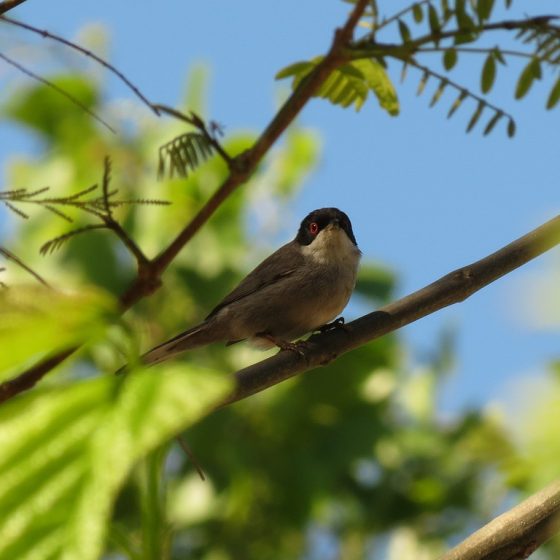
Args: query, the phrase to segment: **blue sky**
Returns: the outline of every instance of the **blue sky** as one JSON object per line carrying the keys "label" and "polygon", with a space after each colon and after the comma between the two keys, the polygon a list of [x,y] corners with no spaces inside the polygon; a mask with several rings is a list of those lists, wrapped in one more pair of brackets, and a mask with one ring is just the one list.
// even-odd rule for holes
{"label": "blue sky", "polygon": [[[402,114],[391,119],[372,100],[357,114],[316,99],[305,108],[299,122],[319,131],[323,147],[320,164],[293,205],[295,220],[317,206],[339,206],[351,216],[364,258],[382,261],[398,271],[400,296],[415,290],[458,267],[481,258],[557,214],[560,204],[558,131],[560,127],[560,107],[551,112],[544,109],[552,79],[536,84],[526,99],[517,103],[512,97],[520,66],[511,65],[507,71],[500,70],[491,100],[516,116],[518,127],[516,139],[508,139],[501,124],[490,137],[483,138],[479,129],[468,135],[464,131],[474,107],[465,105],[451,121],[444,118],[453,98],[448,93],[433,110],[427,107],[434,85],[419,99],[415,94],[419,76],[411,71],[404,85],[398,85]],[[133,0],[82,2],[60,0],[55,3],[30,0],[10,15],[71,38],[86,24],[98,21],[108,28],[112,41],[107,57],[151,99],[172,105],[179,101],[188,69],[201,61],[211,68],[210,116],[231,129],[262,130],[273,115],[282,85],[274,81],[276,71],[289,63],[318,55],[328,49],[334,28],[344,20],[350,6],[338,0],[285,0],[281,3],[250,0],[226,1]],[[543,367],[550,359],[558,357],[558,331],[529,328],[522,311],[535,294],[529,279],[536,274],[551,274],[560,259],[558,249],[495,283],[463,303],[430,316],[404,329],[401,334],[414,345],[413,361],[421,361],[424,354],[436,348],[439,333],[450,325],[457,330],[457,370],[445,386],[443,409],[502,398],[515,378]],[[0,122],[0,160],[2,167],[15,150],[25,151],[33,148],[27,136]],[[538,13],[558,14],[557,0],[517,1],[509,18]],[[454,76],[477,92],[483,58],[462,59]],[[41,42],[25,33],[0,34],[1,49]],[[111,99],[134,98],[117,80],[109,80]],[[379,1],[380,8],[403,6],[403,1]],[[14,74],[0,64],[0,84]],[[293,236],[294,221],[286,225],[285,238]],[[391,76],[397,81],[401,68],[390,68]],[[0,223],[7,218],[0,212]]]}

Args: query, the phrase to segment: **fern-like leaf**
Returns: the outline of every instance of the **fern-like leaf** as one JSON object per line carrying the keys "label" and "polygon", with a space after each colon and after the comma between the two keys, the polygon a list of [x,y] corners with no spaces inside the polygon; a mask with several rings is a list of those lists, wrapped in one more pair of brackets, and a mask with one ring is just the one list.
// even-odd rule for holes
{"label": "fern-like leaf", "polygon": [[43,255],[51,254],[57,250],[68,241],[74,237],[83,233],[89,231],[96,229],[102,229],[106,228],[106,224],[93,224],[77,229],[68,232],[62,235],[56,237],[48,241],[42,245],[39,252]]}
{"label": "fern-like leaf", "polygon": [[208,137],[202,133],[194,132],[190,132],[177,137],[159,148],[158,178],[161,179],[168,175],[171,179],[176,174],[183,178],[187,177],[189,172],[197,168],[201,162],[209,158],[213,153],[214,147]]}
{"label": "fern-like leaf", "polygon": [[13,205],[8,202],[4,200],[3,199],[3,204],[10,210],[20,217],[24,219],[29,219],[29,216],[25,213]]}

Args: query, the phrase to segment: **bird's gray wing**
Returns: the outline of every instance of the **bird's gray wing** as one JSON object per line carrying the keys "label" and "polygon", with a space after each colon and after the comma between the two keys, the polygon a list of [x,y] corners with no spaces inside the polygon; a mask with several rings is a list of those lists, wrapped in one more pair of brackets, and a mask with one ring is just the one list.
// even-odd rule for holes
{"label": "bird's gray wing", "polygon": [[267,258],[243,279],[238,286],[223,299],[209,314],[205,319],[210,319],[226,306],[232,303],[240,300],[290,276],[303,264],[304,258],[296,242],[293,241],[283,246]]}

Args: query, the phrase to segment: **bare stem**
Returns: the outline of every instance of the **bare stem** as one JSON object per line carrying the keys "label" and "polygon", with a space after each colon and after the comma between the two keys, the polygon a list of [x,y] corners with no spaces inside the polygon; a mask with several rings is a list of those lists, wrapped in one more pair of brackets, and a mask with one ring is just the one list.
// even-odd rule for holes
{"label": "bare stem", "polygon": [[51,287],[46,280],[45,280],[36,272],[32,268],[27,265],[18,257],[11,252],[4,248],[0,247],[0,253],[7,259],[11,261],[16,263],[19,267],[23,269],[36,279],[40,283],[47,287]]}
{"label": "bare stem", "polygon": [[105,121],[98,115],[90,109],[79,100],[71,94],[50,81],[32,72],[17,62],[0,52],[0,58],[23,73],[31,78],[44,84],[56,91],[60,94],[68,99],[72,103],[77,106],[113,133],[116,134],[116,131]]}

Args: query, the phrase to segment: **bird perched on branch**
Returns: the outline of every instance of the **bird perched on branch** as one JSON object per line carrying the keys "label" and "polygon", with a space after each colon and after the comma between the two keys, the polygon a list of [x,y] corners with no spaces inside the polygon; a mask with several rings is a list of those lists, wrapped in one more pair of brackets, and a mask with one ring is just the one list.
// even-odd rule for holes
{"label": "bird perched on branch", "polygon": [[216,342],[225,342],[229,345],[246,340],[261,348],[269,348],[275,345],[283,349],[294,349],[295,345],[291,341],[326,324],[337,316],[345,307],[354,288],[361,253],[357,246],[350,220],[345,213],[335,208],[322,208],[312,212],[302,221],[295,239],[283,246],[267,258],[243,279],[238,286],[215,307],[202,323],[153,348],[141,357],[141,361],[146,364],[160,363],[183,351]]}

